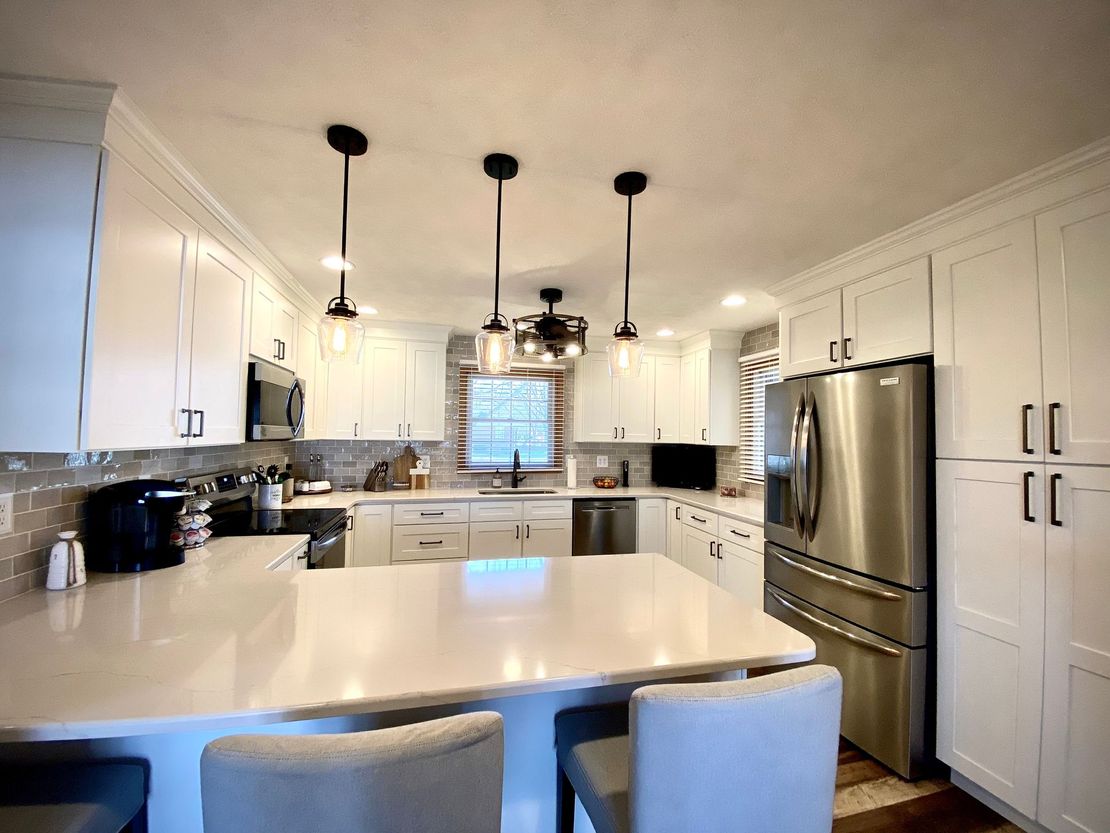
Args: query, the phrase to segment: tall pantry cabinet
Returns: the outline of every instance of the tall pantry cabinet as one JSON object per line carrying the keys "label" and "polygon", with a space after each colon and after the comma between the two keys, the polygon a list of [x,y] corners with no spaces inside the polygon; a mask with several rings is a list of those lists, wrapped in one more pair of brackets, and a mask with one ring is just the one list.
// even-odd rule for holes
{"label": "tall pantry cabinet", "polygon": [[1110,325],[1110,192],[1108,188],[1000,227],[933,254],[937,456],[938,642],[938,756],[962,775],[1053,831],[1110,831],[1110,792],[1105,789],[1105,755],[1110,746],[1110,539]]}

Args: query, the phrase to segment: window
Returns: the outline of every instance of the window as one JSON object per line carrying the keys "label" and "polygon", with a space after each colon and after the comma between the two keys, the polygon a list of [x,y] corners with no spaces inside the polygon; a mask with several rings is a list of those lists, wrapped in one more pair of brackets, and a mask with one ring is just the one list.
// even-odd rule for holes
{"label": "window", "polygon": [[764,420],[765,386],[779,381],[778,354],[777,350],[755,354],[742,358],[740,364],[740,479],[760,483],[764,482]]}
{"label": "window", "polygon": [[512,468],[514,451],[519,450],[522,470],[559,470],[563,468],[564,445],[564,373],[562,368],[518,367],[508,374],[492,375],[479,373],[476,366],[463,365],[460,369],[459,396],[459,435],[457,453],[457,470],[462,471],[492,471],[497,468],[507,470]]}

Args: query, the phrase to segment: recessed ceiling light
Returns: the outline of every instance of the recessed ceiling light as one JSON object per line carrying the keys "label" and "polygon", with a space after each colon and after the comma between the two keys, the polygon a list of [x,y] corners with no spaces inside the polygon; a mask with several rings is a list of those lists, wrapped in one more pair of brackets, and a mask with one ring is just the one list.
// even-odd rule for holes
{"label": "recessed ceiling light", "polygon": [[357,305],[357,311],[359,314],[370,315],[374,315],[378,314],[378,310],[375,307],[367,305]]}
{"label": "recessed ceiling light", "polygon": [[320,259],[320,263],[327,268],[336,271],[340,271],[345,267],[348,271],[354,269],[354,264],[349,261],[344,261],[342,257],[338,255],[330,255]]}
{"label": "recessed ceiling light", "polygon": [[656,335],[659,337],[669,337],[674,336],[675,332],[673,329],[667,328],[665,327],[657,331]]}
{"label": "recessed ceiling light", "polygon": [[738,295],[730,295],[721,300],[721,306],[740,306],[745,304],[747,299],[745,297]]}

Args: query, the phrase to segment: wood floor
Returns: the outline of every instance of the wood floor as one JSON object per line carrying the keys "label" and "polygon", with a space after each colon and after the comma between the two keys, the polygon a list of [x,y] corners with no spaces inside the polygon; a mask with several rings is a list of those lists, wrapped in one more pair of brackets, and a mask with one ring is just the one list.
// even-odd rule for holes
{"label": "wood floor", "polygon": [[925,779],[910,783],[903,780],[847,743],[842,743],[838,766],[833,833],[1023,833],[1020,829],[944,779]]}

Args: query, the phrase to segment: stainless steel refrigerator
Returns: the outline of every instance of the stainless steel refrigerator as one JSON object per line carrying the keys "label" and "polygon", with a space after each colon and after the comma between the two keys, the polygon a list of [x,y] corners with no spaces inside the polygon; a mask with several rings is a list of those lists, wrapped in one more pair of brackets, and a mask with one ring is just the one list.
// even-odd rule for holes
{"label": "stainless steel refrigerator", "polygon": [[918,777],[932,758],[933,666],[930,597],[933,538],[931,515],[932,464],[930,367],[925,364],[904,364],[788,380],[766,389],[765,611],[809,635],[817,643],[817,661],[837,667],[844,677],[842,735],[904,777]]}

